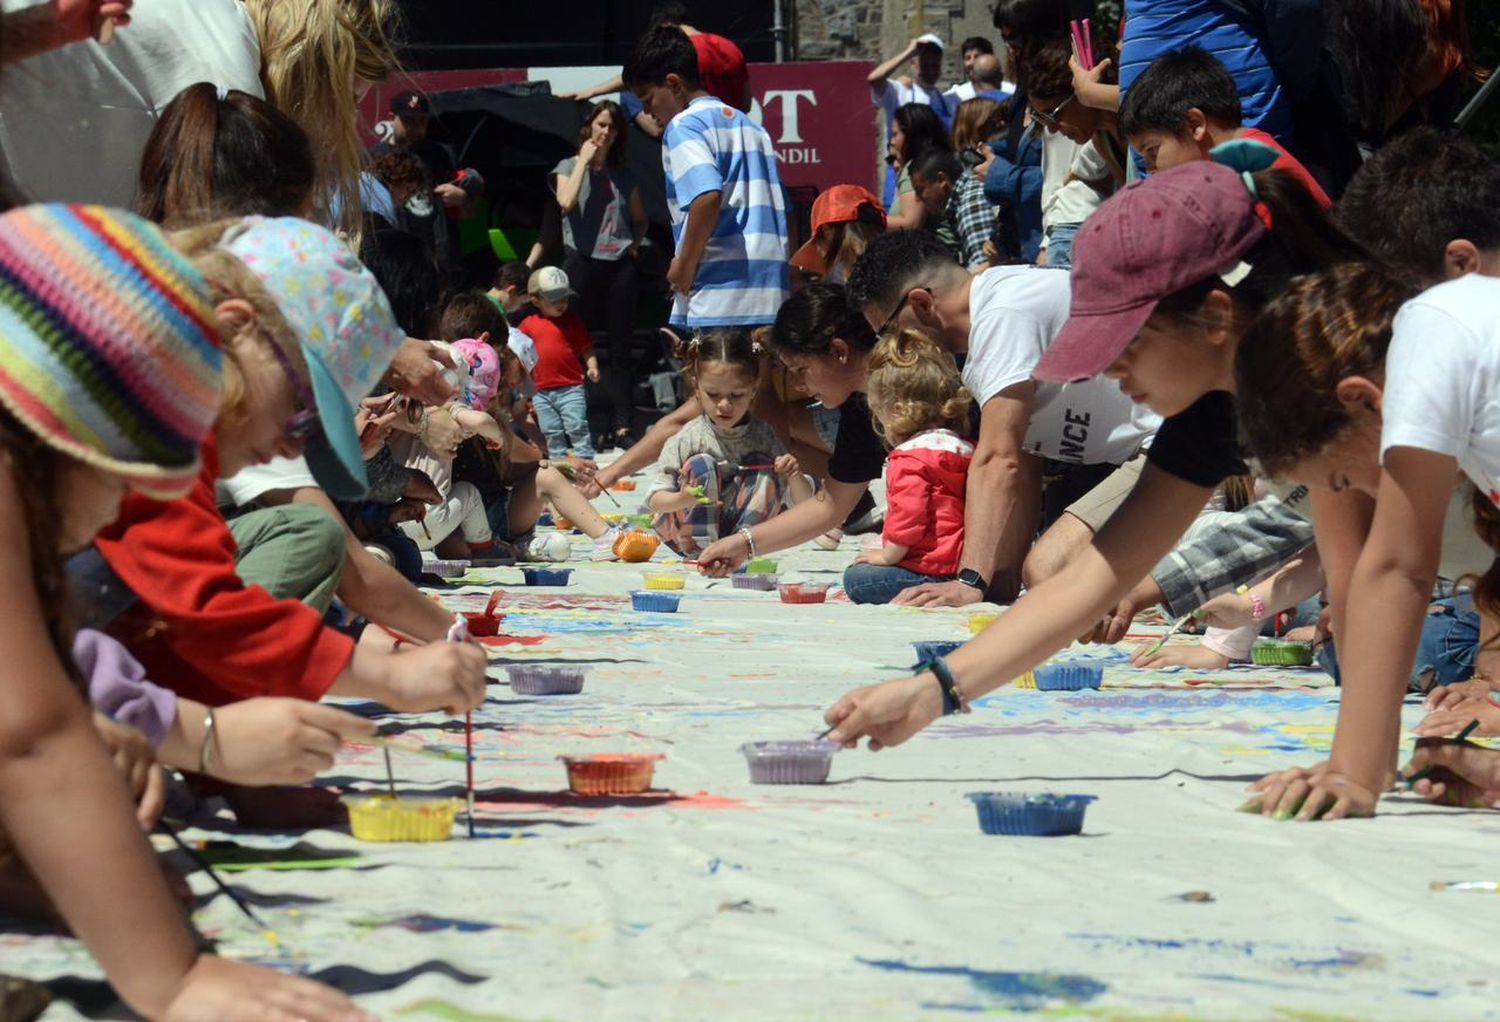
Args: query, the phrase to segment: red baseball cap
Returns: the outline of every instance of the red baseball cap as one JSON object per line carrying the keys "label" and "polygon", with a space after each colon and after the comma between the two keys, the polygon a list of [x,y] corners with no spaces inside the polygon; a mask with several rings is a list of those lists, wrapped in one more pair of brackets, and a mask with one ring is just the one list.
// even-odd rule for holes
{"label": "red baseball cap", "polygon": [[1249,251],[1269,233],[1241,172],[1205,159],[1176,167],[1132,184],[1106,202],[1083,224],[1074,241],[1070,317],[1032,372],[1040,381],[1067,382],[1096,377],[1114,362],[1136,336],[1161,300],[1202,280],[1237,269]]}
{"label": "red baseball cap", "polygon": [[799,269],[821,275],[827,272],[827,260],[817,243],[817,234],[823,225],[858,221],[886,227],[886,215],[878,199],[868,189],[852,184],[840,184],[821,192],[814,201],[811,212],[811,239],[797,250],[790,259],[790,264]]}

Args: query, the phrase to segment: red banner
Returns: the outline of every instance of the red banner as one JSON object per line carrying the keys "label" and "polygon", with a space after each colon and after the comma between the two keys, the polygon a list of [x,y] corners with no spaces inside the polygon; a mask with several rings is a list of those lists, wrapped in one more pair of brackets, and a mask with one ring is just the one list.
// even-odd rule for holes
{"label": "red banner", "polygon": [[822,190],[836,184],[859,184],[879,194],[876,170],[881,166],[877,149],[876,113],[866,78],[873,65],[867,62],[799,62],[778,64],[751,64],[749,68],[753,103],[751,114],[770,133],[778,156],[783,183],[790,187],[810,185]]}

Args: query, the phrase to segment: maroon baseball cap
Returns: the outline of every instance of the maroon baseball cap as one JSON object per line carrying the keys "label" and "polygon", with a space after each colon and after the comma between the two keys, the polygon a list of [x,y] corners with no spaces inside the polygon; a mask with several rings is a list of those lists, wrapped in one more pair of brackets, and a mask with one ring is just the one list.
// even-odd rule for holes
{"label": "maroon baseball cap", "polygon": [[1159,301],[1195,283],[1237,267],[1249,251],[1268,233],[1249,188],[1237,170],[1205,159],[1176,167],[1132,184],[1102,205],[1083,225],[1074,241],[1070,317],[1032,372],[1039,381],[1067,382],[1096,377],[1117,359],[1142,328]]}

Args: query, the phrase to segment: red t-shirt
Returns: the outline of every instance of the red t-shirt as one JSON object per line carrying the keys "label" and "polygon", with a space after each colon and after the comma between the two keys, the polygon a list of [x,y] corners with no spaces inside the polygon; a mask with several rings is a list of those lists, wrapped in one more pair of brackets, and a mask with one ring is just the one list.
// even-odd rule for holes
{"label": "red t-shirt", "polygon": [[1289,172],[1301,182],[1324,210],[1331,208],[1332,201],[1310,172],[1271,135],[1258,129],[1246,127],[1241,129],[1237,137],[1263,144],[1280,153],[1280,157],[1272,164],[1273,169],[1279,169]]}
{"label": "red t-shirt", "polygon": [[526,317],[519,325],[519,330],[532,339],[537,350],[538,362],[531,375],[536,388],[541,391],[580,385],[584,383],[584,360],[594,346],[592,338],[581,318],[570,310],[554,320],[536,312]]}
{"label": "red t-shirt", "polygon": [[256,696],[286,696],[315,701],[322,698],[353,656],[353,639],[325,626],[321,613],[296,600],[277,600],[261,587],[246,584],[237,574],[235,541],[216,505],[215,490],[218,468],[216,444],[211,438],[202,450],[203,469],[188,497],[163,504],[133,493],[124,499],[118,521],[101,533],[95,542],[103,558],[140,600],[108,630],[142,662],[152,680],[186,697],[216,706]]}
{"label": "red t-shirt", "polygon": [[923,575],[955,575],[961,566],[964,538],[964,516],[967,476],[975,448],[950,430],[930,430],[912,438],[891,451],[886,466],[887,514],[882,534],[884,542],[909,547],[909,553],[899,566]]}
{"label": "red t-shirt", "polygon": [[748,70],[744,55],[737,44],[722,36],[704,31],[690,37],[697,52],[701,84],[704,90],[742,112],[749,113],[748,96]]}

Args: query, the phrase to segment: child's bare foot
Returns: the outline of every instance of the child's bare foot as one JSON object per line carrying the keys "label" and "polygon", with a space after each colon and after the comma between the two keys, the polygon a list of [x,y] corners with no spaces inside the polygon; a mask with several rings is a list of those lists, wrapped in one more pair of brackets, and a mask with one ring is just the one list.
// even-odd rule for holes
{"label": "child's bare foot", "polygon": [[297,830],[345,826],[348,822],[347,811],[339,797],[326,789],[307,787],[250,787],[232,786],[224,790],[225,800],[233,811],[240,826],[250,829]]}
{"label": "child's bare foot", "polygon": [[1412,781],[1412,790],[1430,801],[1441,804],[1471,808],[1500,808],[1500,750],[1493,750],[1467,742],[1459,743],[1438,739],[1423,739],[1418,742],[1412,758],[1400,772],[1401,779]]}
{"label": "child's bare foot", "polygon": [[1479,720],[1479,726],[1472,734],[1484,737],[1500,736],[1500,707],[1486,697],[1444,701],[1443,708],[1431,711],[1412,732],[1420,738],[1446,738],[1455,736],[1469,726],[1474,720]]}

